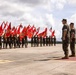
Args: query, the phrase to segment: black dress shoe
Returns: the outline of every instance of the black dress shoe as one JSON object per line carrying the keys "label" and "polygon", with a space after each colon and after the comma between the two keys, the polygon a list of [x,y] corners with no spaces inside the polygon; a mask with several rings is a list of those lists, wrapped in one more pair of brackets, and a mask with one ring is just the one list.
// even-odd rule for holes
{"label": "black dress shoe", "polygon": [[75,55],[71,55],[68,57],[75,57]]}
{"label": "black dress shoe", "polygon": [[69,57],[62,57],[62,59],[69,59]]}

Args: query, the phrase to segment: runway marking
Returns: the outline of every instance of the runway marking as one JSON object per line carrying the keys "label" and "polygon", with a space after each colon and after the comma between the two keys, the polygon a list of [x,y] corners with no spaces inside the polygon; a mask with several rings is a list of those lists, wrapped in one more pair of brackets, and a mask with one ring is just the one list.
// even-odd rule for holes
{"label": "runway marking", "polygon": [[7,63],[13,62],[14,61],[6,60],[0,60],[0,64]]}

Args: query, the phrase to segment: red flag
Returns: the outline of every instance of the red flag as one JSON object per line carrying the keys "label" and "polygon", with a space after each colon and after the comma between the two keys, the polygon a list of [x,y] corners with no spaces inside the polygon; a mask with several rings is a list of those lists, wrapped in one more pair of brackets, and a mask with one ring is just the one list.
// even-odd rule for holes
{"label": "red flag", "polygon": [[21,35],[26,36],[27,36],[27,29],[28,28],[24,27],[21,33]]}
{"label": "red flag", "polygon": [[32,26],[28,25],[27,28],[27,30]]}
{"label": "red flag", "polygon": [[28,38],[31,38],[32,37],[32,33],[29,29],[27,33]]}
{"label": "red flag", "polygon": [[52,37],[55,36],[55,29],[52,33],[51,37],[52,35]]}
{"label": "red flag", "polygon": [[25,33],[25,26],[22,31],[22,33]]}
{"label": "red flag", "polygon": [[33,31],[34,26],[33,26],[28,29],[29,32]]}
{"label": "red flag", "polygon": [[6,33],[6,37],[9,37],[11,34],[11,22],[10,22],[8,27],[7,28]]}
{"label": "red flag", "polygon": [[51,32],[52,32],[52,27],[48,30]]}
{"label": "red flag", "polygon": [[35,26],[31,32],[32,33],[32,37],[31,38],[35,35],[36,31],[36,30]]}
{"label": "red flag", "polygon": [[32,37],[34,34],[36,30],[36,27],[35,29],[34,25],[30,28],[29,28],[27,32],[28,32],[27,35],[29,38],[33,38]]}
{"label": "red flag", "polygon": [[15,26],[13,26],[12,29],[13,32],[15,30]]}
{"label": "red flag", "polygon": [[38,36],[39,37],[41,37],[43,33],[39,33]]}
{"label": "red flag", "polygon": [[38,38],[39,37],[41,36],[45,38],[47,35],[47,28],[45,28],[45,29],[42,33],[38,34]]}
{"label": "red flag", "polygon": [[8,22],[5,23],[4,21],[4,26],[3,31],[6,27],[7,25],[8,27]]}
{"label": "red flag", "polygon": [[17,31],[17,34],[20,34],[20,26]]}
{"label": "red flag", "polygon": [[22,24],[20,24],[20,28],[23,28]]}
{"label": "red flag", "polygon": [[45,30],[43,34],[44,39],[47,35],[47,28],[45,28]]}
{"label": "red flag", "polygon": [[15,28],[14,31],[13,35],[17,35],[17,28]]}
{"label": "red flag", "polygon": [[32,32],[33,32],[33,36],[36,31],[36,28],[34,28]]}
{"label": "red flag", "polygon": [[3,33],[2,24],[0,27],[0,37]]}
{"label": "red flag", "polygon": [[15,26],[11,29],[11,35],[14,36],[16,34],[15,29],[16,29]]}
{"label": "red flag", "polygon": [[31,38],[32,37],[32,33],[28,32],[27,36],[29,37],[27,38]]}
{"label": "red flag", "polygon": [[27,36],[27,28],[25,26],[24,32],[24,36]]}
{"label": "red flag", "polygon": [[17,29],[17,34],[20,34],[20,28],[24,27],[21,25],[23,24],[20,24],[18,30]]}
{"label": "red flag", "polygon": [[2,27],[4,23],[3,21],[0,27],[0,37],[3,33],[3,28]]}
{"label": "red flag", "polygon": [[4,23],[4,20],[1,25],[2,27]]}
{"label": "red flag", "polygon": [[36,29],[35,37],[38,33],[39,33],[40,27]]}
{"label": "red flag", "polygon": [[10,21],[8,28],[7,26],[7,30],[11,30],[11,23]]}

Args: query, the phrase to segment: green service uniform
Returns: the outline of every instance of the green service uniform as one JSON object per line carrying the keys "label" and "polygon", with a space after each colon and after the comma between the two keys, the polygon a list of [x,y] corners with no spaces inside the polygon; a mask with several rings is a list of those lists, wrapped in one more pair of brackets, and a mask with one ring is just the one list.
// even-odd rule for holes
{"label": "green service uniform", "polygon": [[70,32],[70,45],[71,53],[72,55],[70,56],[75,56],[75,29],[71,29]]}
{"label": "green service uniform", "polygon": [[54,46],[56,46],[56,37],[54,37]]}
{"label": "green service uniform", "polygon": [[[69,34],[69,28],[68,25],[64,25],[62,29],[62,46],[64,53],[66,59],[68,57],[68,45],[69,45],[69,37],[68,37],[68,34]],[[64,33],[66,31],[66,34],[64,38]],[[64,39],[65,38],[65,39]]]}

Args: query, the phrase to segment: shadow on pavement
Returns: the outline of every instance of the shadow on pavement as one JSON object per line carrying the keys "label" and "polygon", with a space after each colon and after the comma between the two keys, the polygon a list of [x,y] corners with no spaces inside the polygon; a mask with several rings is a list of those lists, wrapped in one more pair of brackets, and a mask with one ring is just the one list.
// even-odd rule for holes
{"label": "shadow on pavement", "polygon": [[44,61],[55,60],[61,60],[61,58],[59,57],[49,57],[45,59],[33,60],[36,61]]}

